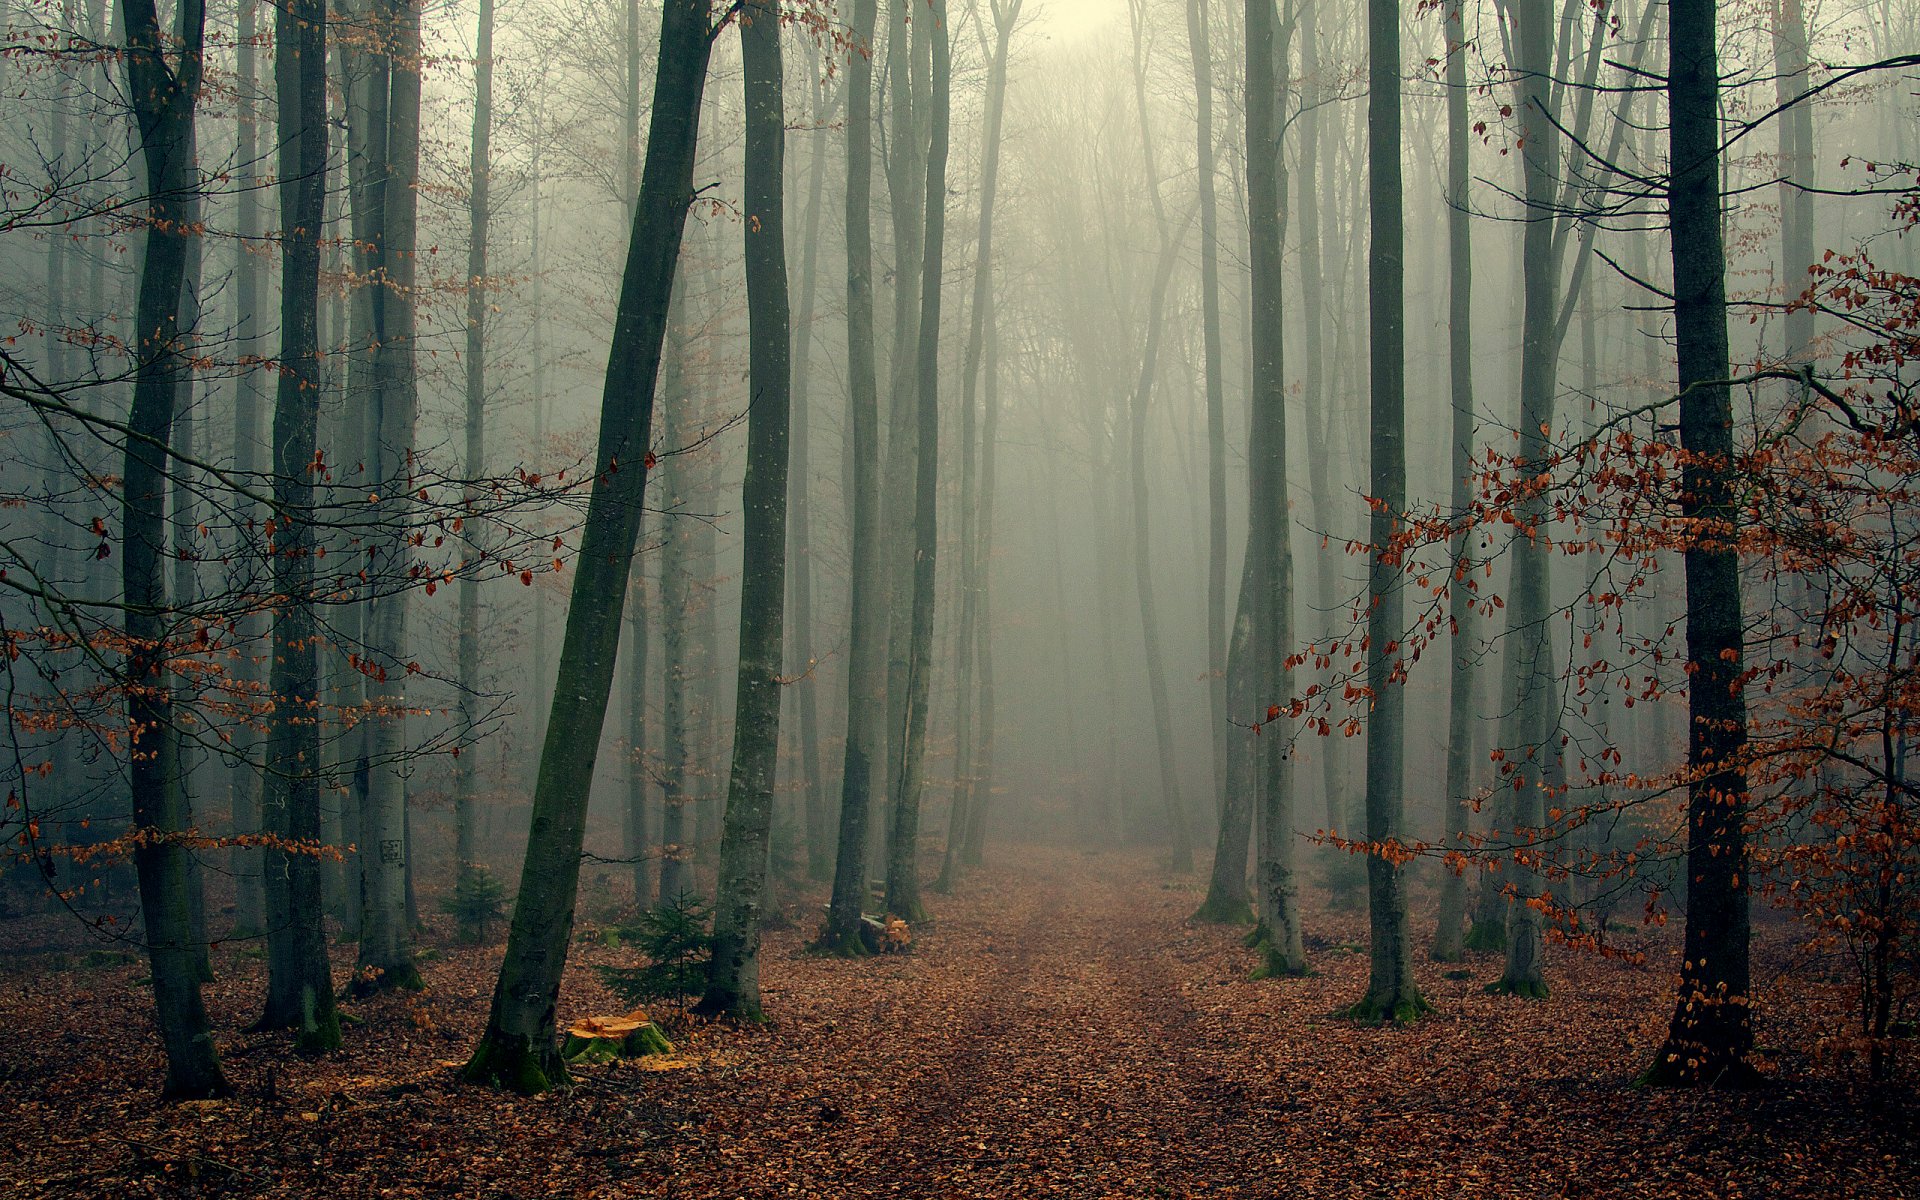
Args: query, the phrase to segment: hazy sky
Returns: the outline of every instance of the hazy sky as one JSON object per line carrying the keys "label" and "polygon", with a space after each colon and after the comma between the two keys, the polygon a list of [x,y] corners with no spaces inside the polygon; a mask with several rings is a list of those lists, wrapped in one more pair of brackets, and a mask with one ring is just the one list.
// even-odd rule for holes
{"label": "hazy sky", "polygon": [[1124,28],[1127,17],[1126,0],[1042,0],[1034,24],[1048,35],[1060,41],[1072,41],[1111,28]]}

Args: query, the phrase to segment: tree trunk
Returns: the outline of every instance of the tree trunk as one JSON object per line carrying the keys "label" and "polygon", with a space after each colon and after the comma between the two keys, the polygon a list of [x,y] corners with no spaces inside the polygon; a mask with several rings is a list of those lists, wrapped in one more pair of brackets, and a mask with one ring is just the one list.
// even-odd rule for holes
{"label": "tree trunk", "polygon": [[[990,290],[986,299],[984,414],[976,559],[978,575],[977,655],[979,679],[979,722],[962,864],[977,867],[983,860],[987,818],[992,806],[995,716],[995,694],[992,652],[991,561],[999,413],[998,376],[998,331],[995,321],[995,301]],[[1070,716],[1067,725],[1070,743],[1072,726]]]}
{"label": "tree trunk", "polygon": [[847,330],[852,482],[851,571],[846,733],[835,874],[823,947],[841,955],[863,954],[859,931],[867,887],[866,870],[875,767],[885,748],[885,576],[880,525],[880,438],[873,325],[871,207],[872,65],[860,48],[871,45],[877,18],[876,0],[852,0],[852,34],[856,47],[847,67],[845,242],[847,258]]}
{"label": "tree trunk", "polygon": [[[975,483],[976,397],[988,315],[992,309],[993,261],[992,256],[993,210],[996,195],[1009,44],[1024,0],[1009,0],[1005,8],[993,0],[996,40],[989,60],[981,174],[981,192],[972,298],[962,378],[962,452],[960,612],[957,659],[958,686],[955,779],[943,869],[934,890],[946,893],[953,887],[966,860],[967,837],[975,805],[980,803],[973,738],[974,669],[980,645],[982,581],[985,565],[981,517],[988,503]],[[985,33],[979,33],[985,51]]]}
{"label": "tree trunk", "polygon": [[1746,770],[1747,712],[1740,681],[1743,670],[1742,603],[1737,559],[1731,398],[1727,384],[1729,361],[1719,180],[1720,132],[1715,7],[1709,0],[1675,0],[1670,6],[1670,227],[1682,447],[1689,457],[1681,482],[1680,509],[1689,529],[1685,553],[1688,701],[1687,914],[1679,995],[1666,1039],[1645,1079],[1654,1084],[1745,1085],[1759,1078],[1747,1057],[1752,1048]]}
{"label": "tree trunk", "polygon": [[[1227,626],[1226,598],[1227,534],[1223,359],[1219,291],[1218,217],[1214,167],[1212,58],[1207,0],[1188,0],[1187,23],[1196,102],[1196,152],[1201,251],[1201,285],[1204,379],[1208,444],[1208,589],[1207,593],[1208,689],[1216,806],[1223,816],[1227,747],[1230,731],[1226,689]],[[1237,865],[1230,874],[1244,880],[1244,871]]]}
{"label": "tree trunk", "polygon": [[[236,255],[234,271],[234,351],[248,363],[261,352],[258,314],[262,295],[262,274],[256,252],[265,233],[260,192],[256,49],[259,6],[256,0],[238,0],[238,37],[236,43]],[[247,364],[236,375],[234,399],[234,469],[255,486],[269,465],[261,432],[261,369]],[[234,731],[237,761],[228,778],[232,828],[236,835],[255,835],[261,831],[261,776],[252,759],[262,748],[249,723],[241,723]],[[259,847],[236,847],[228,857],[236,885],[235,916],[228,938],[253,938],[265,932],[264,853]],[[266,623],[257,612],[242,615],[237,639],[244,650],[234,667],[237,684],[250,686],[262,681],[259,648],[264,645]],[[236,500],[242,521],[258,517],[255,506]]]}
{"label": "tree trunk", "polygon": [[412,558],[408,514],[413,502],[413,453],[418,404],[414,353],[421,69],[419,0],[381,0],[375,9],[379,48],[369,56],[379,64],[371,86],[387,90],[384,102],[368,108],[385,116],[384,155],[369,154],[379,231],[373,275],[373,381],[367,473],[381,500],[372,506],[377,524],[369,534],[377,563],[364,627],[371,669],[366,757],[367,784],[361,819],[364,912],[353,989],[357,993],[424,987],[414,962],[408,904],[407,793],[399,762],[406,752],[408,574]]}
{"label": "tree trunk", "polygon": [[[1556,722],[1548,707],[1555,696],[1548,642],[1552,542],[1544,495],[1556,394],[1560,340],[1556,335],[1558,259],[1553,212],[1559,153],[1558,113],[1552,109],[1553,12],[1547,0],[1514,0],[1522,129],[1521,168],[1525,201],[1530,216],[1522,235],[1522,338],[1518,451],[1523,496],[1517,504],[1507,636],[1515,684],[1507,752],[1514,765],[1514,832],[1539,830],[1546,816],[1546,762],[1559,748],[1548,744]],[[1518,902],[1509,908],[1505,968],[1494,990],[1539,999],[1548,993],[1541,972],[1543,933],[1541,909],[1525,902],[1545,881],[1544,873],[1530,872]]]}
{"label": "tree trunk", "polygon": [[794,325],[790,451],[788,576],[792,626],[787,636],[789,675],[795,678],[808,878],[827,881],[832,871],[828,832],[829,811],[820,750],[818,699],[821,690],[813,655],[813,610],[810,448],[811,354],[816,316],[817,258],[826,171],[827,117],[816,92],[808,168],[808,191],[800,273],[800,297]]}
{"label": "tree trunk", "polygon": [[[1472,340],[1472,281],[1468,99],[1465,31],[1459,6],[1445,10],[1448,171],[1449,370],[1452,413],[1452,511],[1456,521],[1463,521],[1472,501],[1474,435]],[[1469,535],[1464,527],[1453,535],[1449,554],[1452,570],[1449,599],[1451,656],[1446,786],[1446,849],[1464,853],[1470,825],[1475,715],[1475,661],[1478,655],[1476,594],[1470,587]],[[1430,953],[1435,962],[1460,962],[1464,957],[1466,878],[1451,868],[1442,876],[1437,927]]]}
{"label": "tree trunk", "polygon": [[778,8],[773,0],[747,0],[741,23],[746,129],[744,189],[745,274],[748,291],[750,379],[747,462],[742,501],[744,515],[742,588],[732,764],[723,827],[708,985],[696,1011],[703,1015],[760,1021],[759,949],[779,740],[788,469],[791,327],[784,239],[784,109]]}
{"label": "tree trunk", "polygon": [[917,363],[917,406],[910,636],[904,677],[907,693],[901,732],[900,772],[892,807],[886,893],[887,910],[912,924],[924,918],[916,856],[930,686],[937,527],[938,427],[938,361],[950,92],[950,56],[945,0],[930,0],[932,75],[930,115],[931,136],[926,160],[924,260],[920,276]]}
{"label": "tree trunk", "polygon": [[[1365,837],[1376,849],[1397,842],[1403,831],[1404,670],[1399,650],[1405,632],[1403,584],[1398,558],[1390,549],[1406,507],[1404,420],[1404,224],[1402,212],[1400,37],[1398,0],[1368,0],[1368,199],[1370,234],[1368,257],[1370,361],[1371,472],[1366,670],[1371,710],[1367,725]],[[1407,1022],[1428,1009],[1412,974],[1404,875],[1392,856],[1376,851],[1367,855],[1370,967],[1367,994],[1353,1012],[1364,1020]]]}
{"label": "tree trunk", "polygon": [[920,0],[894,0],[886,57],[890,133],[885,160],[893,236],[893,317],[883,507],[888,613],[886,639],[886,840],[878,849],[884,860],[890,851],[905,758],[908,711],[916,478],[917,352],[924,259],[925,186],[929,131],[922,126],[930,100],[922,57],[928,47],[928,21],[913,19]]}
{"label": "tree trunk", "polygon": [[1276,67],[1285,65],[1291,26],[1276,33],[1273,0],[1248,0],[1246,7],[1247,100],[1246,109],[1248,231],[1251,274],[1251,352],[1248,561],[1252,567],[1251,679],[1254,711],[1244,718],[1257,727],[1270,720],[1276,725],[1257,742],[1260,815],[1257,859],[1258,975],[1296,975],[1306,969],[1293,863],[1294,817],[1290,757],[1292,719],[1281,716],[1290,706],[1292,673],[1287,663],[1293,648],[1291,520],[1288,503],[1282,291],[1285,196],[1281,171],[1279,100],[1287,91],[1285,76],[1276,77]]}
{"label": "tree trunk", "polygon": [[[316,532],[312,515],[321,387],[318,324],[320,270],[328,170],[325,0],[300,0],[277,11],[275,41],[283,260],[281,365],[274,413],[274,595],[270,692],[280,713],[316,713],[320,702],[314,572]],[[320,773],[324,766],[318,720],[281,718],[270,726],[263,810],[267,831],[286,842],[267,851],[265,880],[268,915],[268,991],[259,1029],[293,1028],[302,1053],[323,1053],[339,1048],[340,1034],[323,924],[322,869],[315,852],[290,849],[321,842]]]}
{"label": "tree trunk", "polygon": [[[483,552],[477,537],[479,480],[485,475],[486,333],[492,79],[493,0],[480,0],[475,53],[475,108],[471,137],[465,363],[465,470],[469,481],[464,493],[468,557],[477,561]],[[459,883],[471,884],[477,864],[475,813],[477,798],[479,696],[482,688],[479,577],[471,567],[461,578],[458,599],[458,689],[464,754],[456,761],[456,870]],[[462,939],[477,942],[481,931],[463,919]]]}
{"label": "tree trunk", "polygon": [[[664,524],[660,567],[663,665],[662,742],[662,829],[656,899],[661,905],[676,902],[690,887],[687,811],[690,770],[688,641],[692,599],[689,518],[670,519],[684,510],[690,473],[683,456],[673,455],[660,471],[661,510],[671,516]],[[685,444],[684,415],[688,402],[683,369],[686,355],[685,281],[676,278],[670,299],[659,401],[663,444],[671,454]]]}
{"label": "tree trunk", "polygon": [[555,690],[536,788],[529,840],[506,953],[483,1037],[464,1073],[467,1078],[530,1092],[543,1091],[567,1077],[555,1038],[555,1008],[572,929],[588,796],[611,685],[620,626],[646,479],[654,392],[679,244],[693,193],[692,174],[701,100],[711,48],[710,0],[673,0],[664,11],[644,179],[635,213],[605,382],[595,472],[580,546],[559,670],[570,686]]}
{"label": "tree trunk", "polygon": [[1160,253],[1151,290],[1140,370],[1131,403],[1129,441],[1132,525],[1136,590],[1142,624],[1144,658],[1159,770],[1161,797],[1167,816],[1172,847],[1170,866],[1175,873],[1184,874],[1193,870],[1192,846],[1174,755],[1171,706],[1167,692],[1152,582],[1155,561],[1151,553],[1149,493],[1146,471],[1147,414],[1156,373],[1166,295],[1184,228],[1176,234],[1169,224],[1159,192],[1160,187],[1146,97],[1147,54],[1144,36],[1144,1],[1130,4],[1134,35],[1134,91],[1147,176],[1146,181],[1160,241]]}
{"label": "tree trunk", "polygon": [[[199,967],[204,948],[194,939],[191,850],[179,840],[193,825],[179,769],[172,686],[167,676],[169,610],[162,567],[166,544],[165,500],[178,380],[186,365],[178,316],[189,238],[195,237],[200,187],[194,162],[194,122],[203,64],[205,10],[197,0],[180,3],[174,36],[163,35],[152,0],[121,0],[128,92],[132,99],[145,175],[147,229],[139,276],[133,399],[122,465],[122,583],[127,637],[126,694],[132,748],[126,768],[138,846],[134,853],[159,1029],[167,1062],[166,1097],[201,1098],[227,1094],[201,994]],[[166,46],[178,47],[169,63]]]}

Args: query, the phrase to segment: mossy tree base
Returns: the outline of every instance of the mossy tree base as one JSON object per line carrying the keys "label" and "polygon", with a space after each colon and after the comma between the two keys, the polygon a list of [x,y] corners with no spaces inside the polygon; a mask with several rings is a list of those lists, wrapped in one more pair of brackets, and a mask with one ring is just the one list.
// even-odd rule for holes
{"label": "mossy tree base", "polygon": [[357,972],[347,988],[347,994],[356,999],[367,999],[382,992],[403,991],[424,991],[426,985],[415,964],[409,962],[402,967],[381,970]]}
{"label": "mossy tree base", "polygon": [[1503,978],[1487,985],[1484,990],[1490,994],[1513,996],[1533,1000],[1546,1000],[1549,995],[1549,989],[1544,981],[1536,979],[1509,979]]}
{"label": "mossy tree base", "polygon": [[853,930],[839,933],[824,931],[811,947],[814,952],[822,955],[850,959],[864,958],[870,956],[857,927]]}
{"label": "mossy tree base", "polygon": [[567,1085],[569,1078],[564,1060],[553,1045],[536,1046],[531,1039],[510,1037],[490,1032],[483,1039],[470,1060],[461,1071],[461,1078],[466,1081],[513,1092],[520,1095],[534,1095]]}
{"label": "mossy tree base", "polygon": [[1464,940],[1464,945],[1467,950],[1480,952],[1503,953],[1508,946],[1504,924],[1484,922],[1475,922],[1470,928]]}
{"label": "mossy tree base", "polygon": [[1309,977],[1314,973],[1305,961],[1283,952],[1270,938],[1264,937],[1252,947],[1260,960],[1248,977],[1252,980],[1303,978]]}
{"label": "mossy tree base", "polygon": [[1416,992],[1411,995],[1388,1000],[1370,997],[1348,1008],[1336,1011],[1336,1016],[1368,1025],[1382,1025],[1409,1026],[1436,1009]]}
{"label": "mossy tree base", "polygon": [[1255,918],[1248,900],[1216,895],[1210,892],[1206,899],[1190,918],[1193,922],[1229,925],[1250,925],[1255,923]]}

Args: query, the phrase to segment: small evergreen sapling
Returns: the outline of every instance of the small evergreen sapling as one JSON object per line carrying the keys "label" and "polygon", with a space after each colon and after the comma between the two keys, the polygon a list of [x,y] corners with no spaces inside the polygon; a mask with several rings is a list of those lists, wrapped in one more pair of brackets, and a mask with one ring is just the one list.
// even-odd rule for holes
{"label": "small evergreen sapling", "polygon": [[647,961],[640,967],[599,967],[604,984],[626,1003],[635,1006],[658,1001],[671,1002],[677,1010],[679,1020],[684,1020],[687,1008],[706,988],[711,945],[710,910],[695,897],[684,894],[643,911],[633,923],[619,929],[621,943],[636,948]]}

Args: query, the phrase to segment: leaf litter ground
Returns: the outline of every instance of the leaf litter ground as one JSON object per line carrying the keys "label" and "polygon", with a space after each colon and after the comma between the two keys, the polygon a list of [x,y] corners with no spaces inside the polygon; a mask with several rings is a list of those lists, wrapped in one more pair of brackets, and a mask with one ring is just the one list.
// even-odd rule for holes
{"label": "leaf litter ground", "polygon": [[[451,952],[424,965],[429,991],[353,1004],[343,1053],[314,1063],[293,1056],[285,1036],[240,1034],[263,987],[258,954],[221,950],[208,997],[236,1098],[175,1106],[154,1100],[160,1068],[140,964],[53,971],[43,955],[14,954],[0,977],[0,1196],[571,1197],[1768,1197],[1920,1197],[1910,1083],[1872,1094],[1845,1067],[1781,1049],[1771,1087],[1747,1096],[1634,1090],[1667,1014],[1672,930],[1640,935],[1648,966],[1558,951],[1549,959],[1553,998],[1541,1004],[1484,995],[1500,960],[1483,956],[1461,969],[1420,962],[1421,983],[1440,1011],[1410,1029],[1367,1029],[1329,1015],[1363,990],[1365,914],[1311,910],[1312,978],[1254,983],[1236,929],[1186,923],[1201,894],[1192,880],[1169,884],[1144,856],[1016,847],[937,905],[937,923],[916,931],[913,954],[852,962],[809,955],[799,927],[768,935],[763,972],[770,1026],[681,1030],[673,1056],[584,1069],[567,1092],[524,1100],[460,1084],[455,1071],[482,1024],[501,949]],[[1815,1002],[1832,1002],[1762,939],[1761,962],[1774,964],[1762,1042],[1789,1048],[1813,1036]],[[621,1010],[586,964],[624,961],[617,950],[581,945],[562,996],[561,1021]]]}

